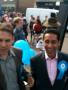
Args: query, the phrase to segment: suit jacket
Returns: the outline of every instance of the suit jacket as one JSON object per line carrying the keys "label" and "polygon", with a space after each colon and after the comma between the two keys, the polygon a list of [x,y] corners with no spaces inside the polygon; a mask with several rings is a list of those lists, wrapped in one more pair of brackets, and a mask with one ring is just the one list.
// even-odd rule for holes
{"label": "suit jacket", "polygon": [[21,49],[16,48],[12,47],[10,51],[11,51],[13,57],[16,65],[17,74],[19,87],[20,87],[20,90],[25,90],[26,89],[24,84],[23,81],[27,79],[27,77],[28,73],[26,71],[23,66],[24,65],[22,61],[22,53]]}
{"label": "suit jacket", "polygon": [[[60,69],[58,69],[58,64],[62,62],[63,60],[63,62],[67,62],[68,63],[68,59],[68,55],[64,54],[59,52],[58,55],[57,68],[57,75],[53,86],[52,86],[49,78],[48,75],[46,64],[45,56],[44,52],[36,56],[31,59],[31,64],[32,74],[35,80],[34,88],[33,86],[31,89],[32,90],[68,90],[68,69],[64,72],[63,77],[60,79],[58,79],[58,77],[60,73]],[[68,66],[68,64],[67,65],[68,68]]]}
{"label": "suit jacket", "polygon": [[[11,47],[13,48],[10,49],[10,53],[14,59],[16,66],[17,76],[17,80],[19,81],[17,81],[19,85],[20,89],[21,90],[25,90],[25,86],[23,82],[26,77],[27,77],[27,73],[24,68],[23,66],[22,59],[22,51],[19,49]],[[3,74],[1,70],[1,66],[0,68],[0,90],[7,90],[6,87],[6,82]]]}

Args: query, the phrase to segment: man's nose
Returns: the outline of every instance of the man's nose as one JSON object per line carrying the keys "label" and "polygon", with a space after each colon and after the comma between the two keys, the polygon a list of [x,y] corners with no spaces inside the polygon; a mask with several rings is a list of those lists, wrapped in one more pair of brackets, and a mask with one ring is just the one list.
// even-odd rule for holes
{"label": "man's nose", "polygon": [[49,48],[50,47],[53,45],[50,41],[48,44]]}
{"label": "man's nose", "polygon": [[6,43],[5,41],[2,41],[2,45],[3,47],[7,44]]}

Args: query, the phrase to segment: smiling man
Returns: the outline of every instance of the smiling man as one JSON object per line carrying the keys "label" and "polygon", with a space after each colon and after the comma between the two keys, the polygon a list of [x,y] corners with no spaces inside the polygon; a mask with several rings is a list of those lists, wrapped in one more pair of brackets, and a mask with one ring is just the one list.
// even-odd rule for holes
{"label": "smiling man", "polygon": [[35,80],[35,83],[33,88],[31,89],[34,90],[68,90],[68,84],[65,83],[67,83],[68,71],[68,55],[67,55],[63,53],[58,50],[60,43],[60,36],[59,32],[55,29],[50,29],[46,30],[43,36],[44,46],[45,49],[44,52],[43,52],[40,54],[36,56],[31,59],[31,64],[32,74]]}
{"label": "smiling man", "polygon": [[43,37],[44,45],[47,55],[51,58],[55,58],[57,50],[58,50],[60,43],[59,37],[60,39],[59,35],[60,37],[59,33],[54,30],[47,30],[44,35]]}

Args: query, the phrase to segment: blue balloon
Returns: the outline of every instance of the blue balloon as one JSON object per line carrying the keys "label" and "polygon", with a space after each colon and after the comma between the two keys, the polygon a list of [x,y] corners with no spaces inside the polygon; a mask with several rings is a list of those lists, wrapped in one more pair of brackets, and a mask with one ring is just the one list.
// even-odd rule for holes
{"label": "blue balloon", "polygon": [[30,58],[34,57],[37,53],[34,49],[30,48]]}
{"label": "blue balloon", "polygon": [[30,65],[30,46],[26,40],[19,40],[14,43],[14,47],[17,48],[21,49],[23,53],[22,54],[22,62],[27,65]]}

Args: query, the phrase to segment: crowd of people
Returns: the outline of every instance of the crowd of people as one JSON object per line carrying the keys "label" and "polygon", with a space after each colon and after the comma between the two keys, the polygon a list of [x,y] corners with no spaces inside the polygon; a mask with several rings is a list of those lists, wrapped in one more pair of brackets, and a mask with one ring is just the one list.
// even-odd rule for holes
{"label": "crowd of people", "polygon": [[[6,13],[1,17],[0,24],[0,90],[26,90],[26,89],[26,85],[30,86],[27,89],[34,90],[68,90],[68,55],[59,51],[60,42],[61,42],[60,38],[60,34],[58,30],[56,29],[61,25],[57,20],[57,19],[53,13],[51,16],[52,17],[48,19],[46,15],[46,20],[42,21],[44,22],[42,24],[40,18],[38,15],[36,19],[31,15],[30,23],[29,24],[27,23],[25,15],[21,13],[11,12],[13,13]],[[28,45],[29,44],[31,48],[32,46],[31,42],[30,44],[27,38],[29,31],[30,28],[31,37],[33,41],[36,38],[36,46],[32,48],[36,50],[40,50],[35,52],[38,52],[33,56],[30,59],[30,66],[29,64],[27,68],[22,61],[22,55],[25,53],[23,52],[22,52],[21,48],[25,48],[27,46],[22,47],[23,45],[18,45],[18,48],[14,47],[15,43],[16,42],[19,44],[17,41],[22,40],[27,41]],[[29,50],[28,52],[28,58],[29,56]],[[35,33],[36,35],[36,37],[34,37]],[[24,56],[27,57],[27,55]],[[27,58],[26,62],[28,60]],[[28,50],[23,50],[26,51]]]}

